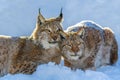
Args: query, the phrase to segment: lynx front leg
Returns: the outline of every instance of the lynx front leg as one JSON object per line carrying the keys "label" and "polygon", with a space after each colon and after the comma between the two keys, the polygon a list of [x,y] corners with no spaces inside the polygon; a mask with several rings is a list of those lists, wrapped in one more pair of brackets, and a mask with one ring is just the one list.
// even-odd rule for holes
{"label": "lynx front leg", "polygon": [[65,58],[64,60],[64,66],[70,67],[72,70],[72,66],[70,62],[68,62]]}
{"label": "lynx front leg", "polygon": [[54,62],[56,63],[54,64],[60,64],[61,58],[61,56],[55,56],[57,57],[53,57],[51,61]]}

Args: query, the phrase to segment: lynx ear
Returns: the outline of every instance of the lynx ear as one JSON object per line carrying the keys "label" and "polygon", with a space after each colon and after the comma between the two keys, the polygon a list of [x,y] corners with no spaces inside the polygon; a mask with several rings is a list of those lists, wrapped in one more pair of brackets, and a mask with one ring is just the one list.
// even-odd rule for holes
{"label": "lynx ear", "polygon": [[84,28],[82,28],[76,33],[81,37],[79,38],[83,38],[85,33],[85,32]]}
{"label": "lynx ear", "polygon": [[40,7],[39,10],[38,20],[40,23],[44,23],[45,21],[45,19],[42,15],[40,11]]}
{"label": "lynx ear", "polygon": [[63,18],[62,7],[59,15],[56,19],[57,20],[61,22]]}
{"label": "lynx ear", "polygon": [[63,32],[65,31],[60,31],[60,36],[62,40],[66,39],[68,37],[67,33]]}

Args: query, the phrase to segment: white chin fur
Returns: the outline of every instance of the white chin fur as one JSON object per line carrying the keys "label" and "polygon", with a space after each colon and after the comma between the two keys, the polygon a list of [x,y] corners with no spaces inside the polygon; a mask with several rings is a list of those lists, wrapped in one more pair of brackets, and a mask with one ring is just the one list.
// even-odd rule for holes
{"label": "white chin fur", "polygon": [[43,40],[41,41],[43,48],[47,49],[57,47],[58,45],[58,43],[52,44],[51,44],[47,41],[45,40]]}
{"label": "white chin fur", "polygon": [[79,56],[71,56],[71,58],[69,59],[74,60],[78,60],[79,58]]}
{"label": "white chin fur", "polygon": [[79,51],[75,57],[74,55],[75,53],[67,51],[68,56],[67,57],[68,59],[73,60],[77,60],[80,59],[78,58],[82,56],[82,51]]}

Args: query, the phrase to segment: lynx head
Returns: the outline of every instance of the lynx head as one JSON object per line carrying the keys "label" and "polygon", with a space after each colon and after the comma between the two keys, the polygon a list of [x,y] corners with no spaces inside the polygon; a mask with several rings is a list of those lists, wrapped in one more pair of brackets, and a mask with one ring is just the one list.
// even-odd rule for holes
{"label": "lynx head", "polygon": [[60,33],[58,32],[63,30],[61,24],[63,16],[62,12],[62,8],[61,11],[61,12],[59,16],[55,18],[45,19],[42,15],[40,11],[40,8],[39,10],[39,14],[37,18],[37,22],[36,27],[31,37],[33,39],[37,41],[39,45],[40,44],[43,44],[41,45],[45,48],[48,48],[57,44],[58,44],[58,43],[61,39],[59,34]]}
{"label": "lynx head", "polygon": [[76,60],[80,59],[83,55],[85,46],[84,43],[84,41],[82,39],[83,33],[84,35],[84,30],[80,30],[82,31],[74,32],[69,32],[67,33],[61,32],[62,40],[61,49],[62,47],[62,53],[64,58],[70,60]]}

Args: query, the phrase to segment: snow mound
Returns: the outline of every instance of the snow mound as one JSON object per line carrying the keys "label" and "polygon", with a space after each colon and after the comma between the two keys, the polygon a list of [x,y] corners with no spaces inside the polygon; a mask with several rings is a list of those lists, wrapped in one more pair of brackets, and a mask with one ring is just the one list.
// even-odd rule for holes
{"label": "snow mound", "polygon": [[74,25],[67,28],[66,32],[69,32],[74,31],[74,32],[78,31],[80,27],[89,27],[94,28],[102,32],[103,32],[103,27],[96,23],[90,20],[84,20]]}
{"label": "snow mound", "polygon": [[0,78],[0,80],[119,80],[120,78],[120,68],[119,68],[120,66],[104,66],[100,68],[96,71],[89,70],[83,71],[79,69],[80,70],[72,71],[71,69],[64,66],[60,64],[61,65],[55,65],[55,64],[50,62],[50,63],[38,66],[37,70],[31,75],[19,74],[13,75],[9,74],[5,76]]}

